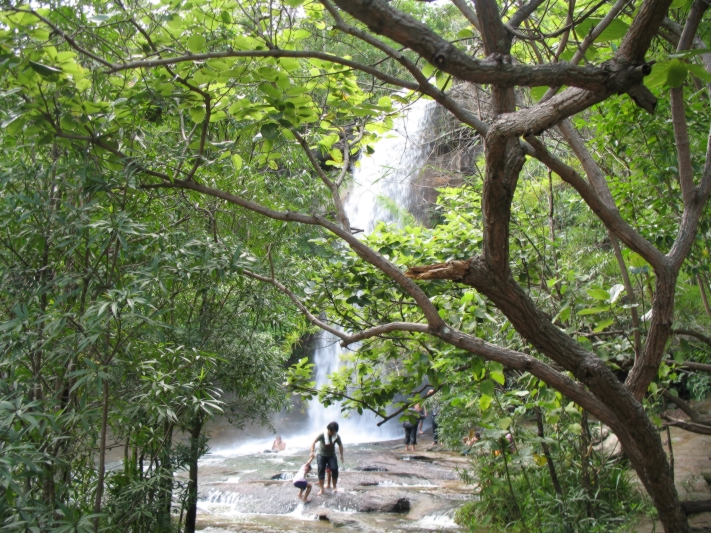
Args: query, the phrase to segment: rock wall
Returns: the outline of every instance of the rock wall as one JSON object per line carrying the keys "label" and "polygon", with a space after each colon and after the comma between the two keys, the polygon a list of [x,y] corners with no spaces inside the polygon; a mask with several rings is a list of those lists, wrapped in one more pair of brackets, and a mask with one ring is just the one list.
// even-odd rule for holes
{"label": "rock wall", "polygon": [[[481,179],[477,175],[476,160],[483,152],[482,139],[474,130],[462,124],[441,106],[437,106],[430,119],[430,125],[426,140],[429,155],[419,174],[413,178],[411,185],[411,199],[408,208],[419,222],[429,227],[434,223],[433,210],[438,195],[437,188],[458,187],[466,183],[473,184]],[[480,87],[467,83],[460,83],[452,88],[448,93],[456,102],[467,110],[485,120],[491,115],[490,94]]]}

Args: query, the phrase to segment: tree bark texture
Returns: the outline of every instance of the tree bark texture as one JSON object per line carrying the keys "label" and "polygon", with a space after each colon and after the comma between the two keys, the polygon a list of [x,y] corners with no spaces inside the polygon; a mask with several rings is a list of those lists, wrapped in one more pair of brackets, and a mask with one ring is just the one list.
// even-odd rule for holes
{"label": "tree bark texture", "polygon": [[190,432],[190,455],[189,478],[186,503],[187,509],[185,527],[185,533],[195,533],[196,529],[197,494],[198,484],[198,470],[199,448],[199,443],[203,422],[197,417]]}

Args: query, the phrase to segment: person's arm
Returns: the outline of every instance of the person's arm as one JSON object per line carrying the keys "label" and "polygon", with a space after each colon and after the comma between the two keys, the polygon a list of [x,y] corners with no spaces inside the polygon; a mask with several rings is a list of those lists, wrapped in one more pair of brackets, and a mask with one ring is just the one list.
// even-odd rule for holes
{"label": "person's arm", "polygon": [[309,463],[315,456],[315,447],[316,443],[320,440],[320,436],[313,441],[313,442],[311,446],[310,453],[310,459]]}
{"label": "person's arm", "polygon": [[342,462],[344,461],[344,454],[343,447],[339,436],[338,444],[340,452],[341,463]]}
{"label": "person's arm", "polygon": [[274,442],[273,440],[272,448],[270,449],[275,450],[277,449],[276,439]]}

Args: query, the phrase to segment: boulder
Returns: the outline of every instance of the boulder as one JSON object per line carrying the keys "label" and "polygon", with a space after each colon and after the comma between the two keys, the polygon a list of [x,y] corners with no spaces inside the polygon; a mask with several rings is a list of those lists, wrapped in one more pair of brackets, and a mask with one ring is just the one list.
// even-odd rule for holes
{"label": "boulder", "polygon": [[407,513],[410,509],[410,500],[406,498],[391,499],[379,497],[381,498],[368,498],[358,502],[357,509],[358,512],[369,513]]}

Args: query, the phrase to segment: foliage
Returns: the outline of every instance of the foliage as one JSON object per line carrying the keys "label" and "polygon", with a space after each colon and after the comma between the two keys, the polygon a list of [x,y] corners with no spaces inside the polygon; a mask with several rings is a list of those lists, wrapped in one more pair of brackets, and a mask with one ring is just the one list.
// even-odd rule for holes
{"label": "foliage", "polygon": [[[260,288],[240,277],[241,269],[256,260],[235,237],[218,237],[189,206],[176,205],[159,195],[138,193],[123,174],[100,169],[92,159],[54,145],[33,153],[23,146],[0,162],[2,237],[0,246],[3,312],[0,339],[2,347],[2,474],[4,493],[1,515],[4,530],[93,531],[95,514],[93,498],[99,479],[95,457],[105,453],[100,430],[104,424],[125,450],[123,468],[108,472],[106,502],[100,512],[102,524],[115,531],[166,531],[171,529],[171,501],[181,501],[184,483],[174,481],[174,472],[187,467],[191,458],[172,437],[176,431],[190,427],[196,417],[204,421],[225,410],[238,425],[255,419],[265,424],[268,414],[283,405],[285,396],[282,390],[284,351],[279,338],[292,315]],[[272,319],[281,322],[275,330],[268,327]]]}
{"label": "foliage", "polygon": [[[31,499],[53,510],[30,515],[51,522],[55,499],[78,508],[64,513],[83,520],[91,508],[86,487],[97,487],[94,510],[101,511],[104,469],[91,463],[97,444],[103,459],[108,424],[117,432],[113,411],[133,397],[145,404],[126,419],[127,478],[108,479],[111,503],[134,490],[148,495],[148,505],[102,517],[104,523],[168,528],[174,470],[195,459],[205,444],[195,436],[187,454],[171,440],[176,427],[198,433],[204,420],[217,410],[218,384],[262,400],[259,417],[277,405],[279,371],[273,371],[282,354],[281,338],[300,326],[283,307],[287,297],[321,327],[341,326],[344,343],[363,342],[328,388],[314,392],[307,360],[290,373],[291,386],[326,403],[345,398],[344,408],[370,409],[385,417],[388,404],[403,410],[428,388],[437,389],[451,407],[479,408],[484,420],[499,408],[499,431],[516,425],[515,416],[502,412],[500,394],[515,367],[569,395],[537,401],[551,427],[559,409],[595,414],[615,428],[632,459],[667,528],[687,529],[653,419],[640,415],[645,391],[657,392],[679,376],[665,359],[681,345],[670,326],[676,320],[691,328],[709,327],[690,288],[705,291],[709,252],[709,162],[702,159],[710,115],[704,87],[707,52],[675,51],[686,23],[700,41],[709,37],[709,24],[691,28],[703,5],[682,0],[646,0],[639,5],[477,2],[474,14],[455,4],[345,0],[100,2],[81,0],[57,5],[3,3],[0,18],[1,126],[10,151],[4,170],[2,269],[5,318],[0,336],[12,399],[57,419],[52,439],[27,431],[29,464],[12,466],[20,477],[54,481],[82,466],[81,490],[53,481],[31,490]],[[392,125],[395,113],[421,95],[437,100],[465,128],[486,141],[477,168],[465,169],[467,187],[441,191],[435,226],[425,229],[404,215],[406,229],[380,227],[364,238],[355,238],[342,206],[350,169]],[[446,93],[457,77],[487,89],[475,112]],[[238,370],[242,357],[269,386],[255,390]],[[19,523],[24,493],[11,492],[6,521]],[[252,282],[263,280],[283,293],[277,298]],[[51,455],[51,472],[29,475]],[[10,421],[17,435],[30,422]],[[555,433],[577,432],[576,421]],[[631,370],[626,388],[617,383]],[[91,427],[102,427],[100,444]],[[267,308],[278,316],[266,324]],[[645,403],[653,411],[654,393]]]}

